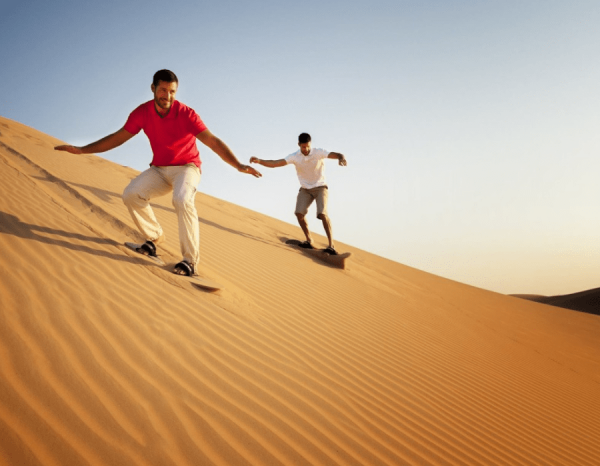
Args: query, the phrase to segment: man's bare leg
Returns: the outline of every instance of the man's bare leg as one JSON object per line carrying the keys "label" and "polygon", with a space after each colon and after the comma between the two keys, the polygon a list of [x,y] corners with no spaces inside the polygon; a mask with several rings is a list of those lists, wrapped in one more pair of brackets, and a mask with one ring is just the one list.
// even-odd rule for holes
{"label": "man's bare leg", "polygon": [[297,218],[300,226],[305,235],[306,239],[308,243],[312,244],[312,239],[309,230],[308,225],[305,218],[305,215],[296,213]]}
{"label": "man's bare leg", "polygon": [[330,220],[328,216],[324,214],[321,214],[317,217],[322,220],[325,232],[329,242],[329,247],[333,249],[334,249],[334,245],[332,233],[332,229]]}

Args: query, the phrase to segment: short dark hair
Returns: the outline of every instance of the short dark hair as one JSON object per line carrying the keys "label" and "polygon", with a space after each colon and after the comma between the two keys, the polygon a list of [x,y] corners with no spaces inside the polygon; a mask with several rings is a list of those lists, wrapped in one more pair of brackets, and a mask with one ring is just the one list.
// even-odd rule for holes
{"label": "short dark hair", "polygon": [[178,79],[176,75],[172,71],[165,69],[157,71],[154,75],[153,80],[153,84],[155,87],[159,85],[159,81],[168,82],[168,83],[173,82],[177,83],[178,85]]}
{"label": "short dark hair", "polygon": [[307,133],[303,133],[299,135],[298,140],[299,144],[303,144],[306,143],[311,142],[311,136]]}

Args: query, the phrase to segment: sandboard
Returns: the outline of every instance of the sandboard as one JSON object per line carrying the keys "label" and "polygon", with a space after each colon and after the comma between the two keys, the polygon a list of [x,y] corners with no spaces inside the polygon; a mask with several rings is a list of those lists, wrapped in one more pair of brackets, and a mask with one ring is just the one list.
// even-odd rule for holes
{"label": "sandboard", "polygon": [[[223,288],[223,286],[216,282],[196,275],[191,277],[180,275],[173,273],[173,275],[194,285],[205,290],[212,291],[217,291]],[[138,251],[141,245],[141,244],[129,242],[125,242],[125,246],[158,265],[166,269],[172,273],[175,263],[167,265],[159,256],[149,256]]]}
{"label": "sandboard", "polygon": [[319,259],[326,263],[339,268],[345,269],[347,259],[353,254],[349,252],[334,255],[329,254],[322,249],[309,249],[300,247],[301,242],[297,240],[293,239],[289,239],[285,241],[286,244],[291,245],[300,250],[311,256]]}

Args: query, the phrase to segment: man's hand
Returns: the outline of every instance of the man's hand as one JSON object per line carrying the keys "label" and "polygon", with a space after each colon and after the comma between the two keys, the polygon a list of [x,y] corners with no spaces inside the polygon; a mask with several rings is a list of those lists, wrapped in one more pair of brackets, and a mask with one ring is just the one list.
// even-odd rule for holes
{"label": "man's hand", "polygon": [[70,145],[62,145],[54,147],[54,150],[63,151],[78,155],[83,154],[81,147],[78,147]]}
{"label": "man's hand", "polygon": [[344,155],[340,153],[336,152],[330,152],[328,156],[326,156],[330,159],[338,159],[338,162],[340,166],[346,166],[347,164],[347,162]]}
{"label": "man's hand", "polygon": [[256,157],[251,157],[250,159],[250,163],[258,163],[259,161],[260,160]]}
{"label": "man's hand", "polygon": [[238,171],[245,173],[250,174],[258,178],[262,177],[262,174],[249,165],[240,165]]}

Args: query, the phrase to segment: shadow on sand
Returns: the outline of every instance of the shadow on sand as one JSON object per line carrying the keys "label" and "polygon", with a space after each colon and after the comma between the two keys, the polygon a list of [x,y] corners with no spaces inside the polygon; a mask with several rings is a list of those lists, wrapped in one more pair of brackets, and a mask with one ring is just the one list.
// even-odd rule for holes
{"label": "shadow on sand", "polygon": [[48,245],[61,247],[78,252],[82,252],[96,256],[109,258],[115,260],[128,262],[145,263],[142,259],[133,258],[124,254],[114,254],[107,251],[71,242],[68,240],[77,240],[99,245],[119,246],[119,243],[113,240],[94,236],[88,236],[80,234],[22,222],[17,216],[0,211],[0,234],[6,234],[29,240],[37,241]]}

